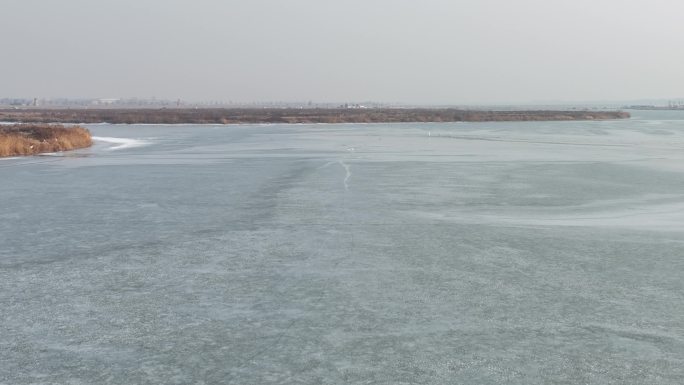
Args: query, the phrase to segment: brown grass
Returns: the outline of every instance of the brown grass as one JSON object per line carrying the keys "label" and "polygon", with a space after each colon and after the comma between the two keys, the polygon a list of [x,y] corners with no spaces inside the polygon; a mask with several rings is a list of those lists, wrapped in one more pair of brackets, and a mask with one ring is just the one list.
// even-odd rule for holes
{"label": "brown grass", "polygon": [[31,155],[48,152],[53,152],[64,151],[88,147],[92,145],[91,133],[86,129],[80,126],[66,127],[59,125],[37,124],[18,124],[9,126],[0,126],[0,157],[16,156],[23,155]]}
{"label": "brown grass", "polygon": [[501,111],[415,108],[411,109],[296,109],[292,108],[282,109],[234,109],[224,108],[180,109],[26,109],[0,110],[0,121],[32,123],[46,123],[50,122],[67,123],[97,123],[104,122],[116,124],[133,124],[146,123],[169,124],[185,123],[194,124],[285,123],[383,123],[406,122],[515,121],[548,121],[622,119],[629,118],[629,113],[618,111],[583,111],[579,110],[563,111]]}

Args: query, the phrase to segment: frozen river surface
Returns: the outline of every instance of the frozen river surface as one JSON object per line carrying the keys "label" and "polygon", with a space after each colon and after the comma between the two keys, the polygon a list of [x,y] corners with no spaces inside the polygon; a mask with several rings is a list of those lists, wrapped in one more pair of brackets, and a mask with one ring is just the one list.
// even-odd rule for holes
{"label": "frozen river surface", "polygon": [[68,154],[0,160],[0,384],[674,384],[684,384],[684,113],[634,113],[632,120],[596,122],[357,125],[191,126],[89,126],[98,140],[93,148]]}

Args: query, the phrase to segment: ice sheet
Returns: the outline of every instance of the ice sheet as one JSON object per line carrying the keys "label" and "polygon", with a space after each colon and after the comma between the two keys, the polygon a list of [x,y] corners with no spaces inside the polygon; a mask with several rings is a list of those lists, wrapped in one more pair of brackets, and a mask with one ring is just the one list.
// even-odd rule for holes
{"label": "ice sheet", "polygon": [[97,144],[75,156],[28,158],[3,162],[0,172],[0,383],[17,384],[53,383],[152,384],[188,383],[275,384],[684,384],[684,240],[684,116],[644,114],[633,120],[601,122],[549,122],[429,124],[183,126],[91,125]]}

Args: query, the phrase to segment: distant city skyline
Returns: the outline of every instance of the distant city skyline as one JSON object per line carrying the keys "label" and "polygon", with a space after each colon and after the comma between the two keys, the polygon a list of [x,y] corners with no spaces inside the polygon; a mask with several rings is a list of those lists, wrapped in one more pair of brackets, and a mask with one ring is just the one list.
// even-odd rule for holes
{"label": "distant city skyline", "polygon": [[102,107],[122,107],[151,106],[178,107],[182,108],[199,106],[206,107],[216,106],[221,107],[286,107],[337,108],[341,107],[358,108],[411,107],[434,107],[457,108],[480,107],[532,107],[555,106],[572,108],[593,107],[624,108],[631,106],[651,106],[684,108],[684,98],[668,98],[646,99],[590,101],[547,101],[512,104],[497,104],[493,103],[471,104],[445,104],[409,103],[374,101],[333,101],[329,102],[313,100],[281,100],[277,101],[261,100],[239,102],[241,101],[209,99],[200,100],[170,99],[152,97],[108,98],[68,98],[64,97],[50,98],[9,98],[0,96],[0,108],[11,106],[36,107],[63,107],[67,106]]}
{"label": "distant city skyline", "polygon": [[5,0],[0,8],[7,18],[0,26],[7,58],[1,62],[0,97],[33,98],[129,98],[133,95],[152,95],[160,99],[198,101],[217,100],[237,103],[314,101],[321,103],[366,102],[426,105],[466,105],[566,103],[593,101],[667,100],[684,98],[684,50],[684,36],[681,25],[684,3],[673,0],[600,1],[578,0],[572,2],[481,0],[427,0],[419,4],[406,0],[343,1],[295,0],[286,2],[273,0],[240,1],[124,0],[40,2],[36,0]]}

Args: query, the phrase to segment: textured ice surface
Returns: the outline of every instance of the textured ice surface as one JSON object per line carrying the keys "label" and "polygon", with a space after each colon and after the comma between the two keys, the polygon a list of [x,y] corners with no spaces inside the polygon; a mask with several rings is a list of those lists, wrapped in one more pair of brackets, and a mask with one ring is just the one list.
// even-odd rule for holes
{"label": "textured ice surface", "polygon": [[60,155],[12,159],[0,161],[0,384],[683,384],[684,372],[684,114],[637,112],[633,120],[600,122],[357,125],[191,126],[91,126],[98,140],[93,148]]}

